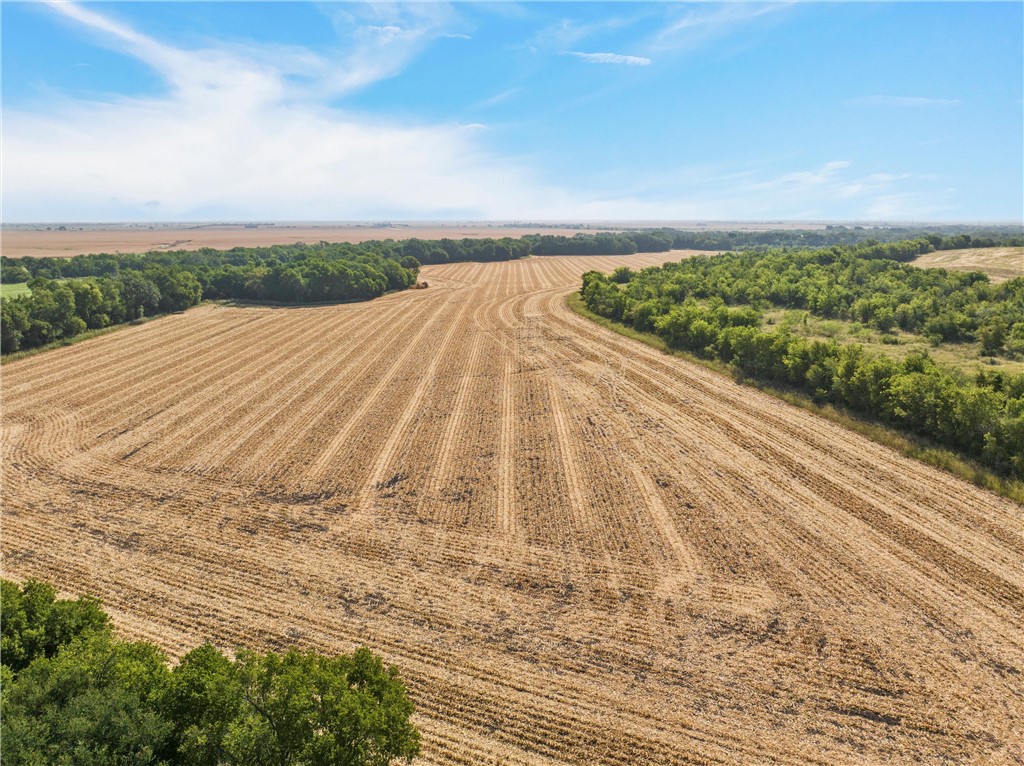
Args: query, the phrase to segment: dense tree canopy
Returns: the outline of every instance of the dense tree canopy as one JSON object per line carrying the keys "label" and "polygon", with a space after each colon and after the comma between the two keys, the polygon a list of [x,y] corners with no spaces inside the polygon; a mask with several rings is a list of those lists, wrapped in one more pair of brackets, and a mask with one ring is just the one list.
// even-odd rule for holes
{"label": "dense tree canopy", "polygon": [[147,316],[187,309],[205,298],[268,301],[292,303],[363,300],[415,284],[420,263],[403,255],[385,256],[344,245],[298,245],[267,248],[238,248],[228,251],[202,250],[115,256],[107,255],[79,256],[68,259],[4,259],[5,272],[30,271],[30,295],[0,301],[3,353],[69,338],[87,329],[97,329]]}
{"label": "dense tree canopy", "polygon": [[241,649],[232,660],[210,644],[193,649],[173,669],[156,645],[118,640],[96,599],[57,600],[52,586],[29,580],[22,586],[3,580],[2,714],[0,720],[4,764],[31,766],[173,766],[387,766],[397,760],[408,762],[419,753],[419,734],[410,721],[413,708],[396,669],[365,648],[335,658],[296,650],[262,653]]}
{"label": "dense tree canopy", "polygon": [[[322,242],[217,251],[209,248],[121,255],[102,254],[59,258],[0,258],[0,279],[5,282],[28,282],[33,294],[0,301],[0,351],[5,353],[70,338],[81,332],[194,306],[204,299],[230,299],[295,303],[365,300],[415,285],[421,264],[519,259],[531,255],[600,255],[663,252],[673,248],[717,249],[762,248],[771,244],[799,245],[864,242],[861,253],[864,258],[907,260],[934,249],[1016,243],[1022,238],[1011,229],[964,233],[952,228],[919,231],[911,242],[881,243],[906,230],[831,227],[815,231],[722,232],[645,229],[564,236],[527,234],[518,239],[504,238],[369,241],[358,244]],[[913,317],[890,315],[887,307],[867,299],[857,310],[870,314],[876,324],[913,321]],[[1007,342],[1011,326],[995,320],[982,331],[988,347],[998,348]],[[933,317],[931,331],[948,339],[964,330],[948,316]],[[905,311],[918,311],[916,304]]]}
{"label": "dense tree canopy", "polygon": [[1019,227],[1001,226],[981,228],[950,225],[912,228],[898,227],[872,227],[831,225],[821,229],[807,230],[782,228],[764,231],[722,231],[705,229],[689,230],[665,229],[650,231],[655,234],[662,234],[670,239],[672,249],[718,250],[761,250],[783,247],[814,248],[838,245],[850,245],[872,240],[880,242],[893,242],[925,238],[935,251],[961,248],[1023,245],[1024,240]]}
{"label": "dense tree canopy", "polygon": [[30,580],[20,587],[12,582],[3,579],[0,583],[0,606],[2,613],[0,624],[0,662],[16,672],[26,667],[36,659],[53,657],[59,649],[84,633],[105,632],[110,624],[97,599],[86,597],[76,600],[57,600],[55,588],[46,583]]}
{"label": "dense tree canopy", "polygon": [[914,268],[898,261],[930,245],[925,239],[897,243],[700,257],[609,277],[594,271],[584,275],[581,295],[592,312],[660,336],[670,346],[729,363],[748,377],[797,387],[815,397],[927,437],[985,463],[1003,475],[1024,478],[1024,376],[982,371],[973,377],[942,367],[929,357],[915,354],[901,361],[865,351],[862,346],[799,337],[786,329],[762,329],[762,310],[774,307],[799,308],[818,316],[859,322],[886,333],[898,327],[938,342],[977,341],[983,354],[1024,359],[1024,277],[993,286],[984,274]]}

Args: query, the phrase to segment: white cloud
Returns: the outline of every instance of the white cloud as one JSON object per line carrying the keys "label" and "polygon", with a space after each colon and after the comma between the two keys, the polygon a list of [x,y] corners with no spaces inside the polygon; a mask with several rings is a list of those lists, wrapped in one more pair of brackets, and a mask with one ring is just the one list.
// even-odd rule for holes
{"label": "white cloud", "polygon": [[[217,112],[204,112],[204,104],[173,99],[84,105],[57,117],[14,113],[7,115],[4,170],[6,220],[116,220],[159,216],[166,219],[213,218],[330,219],[462,217],[498,218],[512,211],[538,215],[572,205],[566,194],[533,180],[517,163],[487,154],[476,141],[481,125],[404,127],[370,123],[301,105],[257,104],[231,99]],[[146,204],[159,199],[159,209]]]}
{"label": "white cloud", "polygon": [[912,175],[908,173],[892,174],[894,173],[875,173],[867,176],[868,181],[876,183],[889,183],[906,179],[912,178]]}
{"label": "white cloud", "polygon": [[783,191],[792,190],[801,191],[822,186],[832,182],[838,172],[850,167],[849,161],[831,161],[816,169],[805,171],[798,171],[787,173],[770,180],[752,184],[751,188],[759,189],[767,191]]}
{"label": "white cloud", "polygon": [[[764,168],[737,168],[716,166],[664,170],[640,180],[634,189],[644,189],[643,193],[635,193],[634,198],[676,198],[676,209],[690,211],[690,215],[666,217],[714,220],[770,219],[795,220],[877,220],[892,217],[926,217],[946,210],[952,190],[934,191],[934,180],[905,173],[883,173],[857,174],[853,163],[846,160],[833,160],[808,169],[793,170],[771,174]],[[671,206],[667,201],[650,204],[651,209],[664,209]]]}
{"label": "white cloud", "polygon": [[696,48],[710,41],[726,36],[754,19],[787,10],[794,2],[772,3],[727,2],[723,3],[700,3],[683,5],[674,10],[673,17],[665,26],[654,35],[649,44],[650,50],[688,50]]}
{"label": "white cloud", "polygon": [[861,176],[853,172],[853,163],[843,160],[833,160],[813,169],[786,173],[764,180],[751,180],[737,185],[727,194],[729,207],[739,210],[747,210],[746,216],[770,215],[781,218],[826,220],[847,219],[884,220],[926,218],[946,210],[953,190],[934,190],[934,179],[927,179],[908,173],[877,172]]}
{"label": "white cloud", "polygon": [[475,108],[485,108],[493,106],[508,100],[522,91],[522,87],[513,87],[502,91],[492,96],[482,100],[475,104]]}
{"label": "white cloud", "polygon": [[917,97],[874,95],[847,100],[844,104],[850,106],[906,107],[952,106],[960,103],[958,99],[950,99]]}
{"label": "white cloud", "polygon": [[[401,31],[358,28],[354,34],[366,61],[346,61],[330,73],[330,63],[300,48],[276,59],[264,48],[237,46],[188,51],[162,43],[91,9],[63,3],[56,10],[157,70],[171,86],[166,96],[52,102],[45,112],[5,109],[3,176],[6,220],[107,220],[239,217],[315,219],[347,219],[387,217],[499,217],[512,213],[532,216],[568,209],[573,203],[565,192],[532,178],[521,162],[492,155],[480,144],[481,125],[400,125],[327,107],[330,95],[395,71],[397,62],[382,63],[395,49],[393,39],[414,34],[414,24],[384,23]],[[294,86],[293,75],[306,76],[305,87]],[[368,37],[388,37],[374,49]],[[439,31],[434,15],[424,26]]]}
{"label": "white cloud", "polygon": [[948,215],[953,208],[951,203],[956,190],[950,188],[930,190],[928,194],[913,192],[905,192],[889,194],[882,194],[870,200],[866,208],[866,218],[870,220],[925,220],[942,215]]}
{"label": "white cloud", "polygon": [[566,55],[577,57],[589,63],[626,65],[635,66],[646,66],[651,64],[651,59],[643,57],[613,53],[589,52],[567,51]]}
{"label": "white cloud", "polygon": [[[474,218],[655,220],[806,217],[835,218],[873,212],[927,210],[930,197],[925,191],[909,189],[907,175],[881,172],[859,178],[845,159],[771,176],[751,168],[717,167],[711,171],[663,168],[645,190],[638,167],[619,177],[593,175],[581,189],[567,190],[533,173],[528,158],[499,156],[484,146],[489,131],[481,124],[400,124],[327,106],[336,95],[398,73],[427,42],[448,33],[449,9],[432,5],[423,11],[398,7],[329,6],[352,49],[336,61],[299,47],[220,45],[189,51],[161,42],[88,7],[63,4],[55,10],[118,49],[150,65],[169,83],[167,95],[99,100],[53,99],[44,111],[4,109],[4,217],[6,221],[268,219],[296,220]],[[514,88],[488,99],[494,104],[519,92]],[[630,59],[621,54],[582,54]]]}
{"label": "white cloud", "polygon": [[539,30],[531,37],[527,46],[533,49],[551,51],[563,50],[575,45],[584,39],[628,26],[632,22],[629,18],[612,17],[584,24],[579,23],[569,19],[563,19]]}
{"label": "white cloud", "polygon": [[389,36],[402,33],[402,28],[394,25],[386,25],[382,26],[374,25],[370,25],[365,28],[368,30],[385,36]]}

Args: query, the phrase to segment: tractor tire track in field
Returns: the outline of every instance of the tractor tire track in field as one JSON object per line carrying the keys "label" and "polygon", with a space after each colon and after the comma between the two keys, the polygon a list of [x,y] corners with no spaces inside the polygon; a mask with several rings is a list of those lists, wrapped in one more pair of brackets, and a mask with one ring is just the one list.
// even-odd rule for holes
{"label": "tractor tire track in field", "polygon": [[286,309],[206,306],[3,366],[3,569],[5,576],[46,578],[68,592],[100,595],[124,635],[155,641],[174,656],[207,639],[225,648],[298,646],[342,652],[366,643],[402,668],[425,740],[421,764],[656,764],[1015,763],[1024,724],[1024,509],[715,373],[619,336],[573,314],[563,302],[585,271],[656,265],[685,253],[609,257],[535,257],[523,261],[426,267],[429,289],[392,294],[368,303]]}

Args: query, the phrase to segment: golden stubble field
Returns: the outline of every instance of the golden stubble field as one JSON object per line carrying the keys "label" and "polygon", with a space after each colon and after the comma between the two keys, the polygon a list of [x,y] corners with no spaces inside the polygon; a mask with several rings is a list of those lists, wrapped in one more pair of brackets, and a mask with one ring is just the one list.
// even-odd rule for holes
{"label": "golden stubble field", "polygon": [[431,240],[444,239],[521,237],[527,234],[549,234],[572,237],[577,232],[592,233],[601,229],[494,224],[421,223],[396,225],[316,224],[287,223],[271,226],[248,227],[243,225],[124,225],[116,226],[86,225],[65,227],[64,232],[52,225],[5,227],[0,232],[3,254],[12,257],[70,257],[81,254],[146,252],[150,251],[209,248],[257,247],[304,242],[358,243],[373,240],[418,238]]}
{"label": "golden stubble field", "polygon": [[997,283],[1024,276],[1024,247],[997,247],[993,248],[973,248],[957,250],[937,251],[919,257],[913,261],[913,265],[926,268],[939,268],[963,271],[982,271],[988,274],[993,282]]}
{"label": "golden stubble field", "polygon": [[624,228],[651,227],[747,231],[806,229],[819,230],[826,226],[822,223],[750,222],[735,221],[725,222],[607,220],[586,222],[551,221],[546,223],[457,221],[445,222],[432,221],[385,223],[315,223],[287,222],[253,225],[216,223],[196,224],[173,223],[133,224],[64,224],[62,232],[60,224],[19,224],[0,226],[0,250],[9,257],[70,257],[81,254],[110,253],[130,253],[161,250],[212,248],[257,247],[300,242],[315,243],[322,241],[356,243],[374,240],[419,238],[431,240],[443,239],[521,237],[527,234],[548,234],[564,236],[601,231],[620,231]]}
{"label": "golden stubble field", "polygon": [[101,595],[125,636],[152,639],[176,656],[198,643],[347,650],[366,643],[403,668],[424,734],[423,764],[788,764],[1021,763],[1024,714],[1024,509],[705,369],[625,339],[572,314],[563,303],[584,270],[659,263],[679,253],[607,258],[533,258],[518,262],[427,267],[422,274],[432,286],[364,303],[312,308],[202,307],[3,366],[3,569],[6,576],[47,578],[69,592]]}

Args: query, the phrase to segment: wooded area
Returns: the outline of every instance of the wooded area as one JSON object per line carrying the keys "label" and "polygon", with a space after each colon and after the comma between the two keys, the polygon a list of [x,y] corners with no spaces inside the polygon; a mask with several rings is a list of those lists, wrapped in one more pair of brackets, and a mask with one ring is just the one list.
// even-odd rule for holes
{"label": "wooded area", "polygon": [[751,378],[794,387],[816,398],[926,437],[978,460],[1004,476],[1024,477],[1024,376],[980,370],[973,378],[942,366],[925,354],[913,354],[902,360],[866,351],[860,344],[808,339],[793,334],[788,328],[763,329],[763,311],[772,307],[803,309],[812,315],[858,322],[887,334],[895,329],[926,336],[934,345],[978,341],[982,355],[1024,359],[1024,277],[993,286],[985,274],[915,268],[904,263],[933,246],[925,239],[897,243],[698,257],[636,272],[622,267],[609,276],[594,271],[584,275],[581,293],[588,308],[599,315],[660,336],[669,346],[725,362]]}
{"label": "wooded area", "polygon": [[[520,259],[532,255],[614,255],[667,252],[671,249],[762,249],[766,243],[802,246],[891,237],[894,230],[838,227],[823,231],[695,232],[670,229],[644,230],[564,236],[529,234],[517,239],[418,239],[369,241],[357,244],[324,242],[226,250],[203,249],[130,254],[81,255],[70,258],[0,258],[0,283],[9,284],[26,283],[30,293],[0,300],[0,352],[7,353],[69,339],[81,333],[159,314],[187,309],[206,299],[229,299],[292,304],[365,300],[415,285],[420,265],[468,261],[488,262]],[[1020,237],[1000,228],[972,234],[919,230],[918,250],[897,250],[888,244],[885,257],[906,259],[930,250],[1019,243]]]}
{"label": "wooded area", "polygon": [[221,766],[385,766],[397,759],[409,762],[419,753],[419,734],[409,719],[413,709],[397,671],[364,647],[349,655],[329,657],[311,651],[257,652],[240,648],[233,660],[208,643],[191,651],[172,669],[165,654],[154,643],[118,640],[98,600],[86,596],[73,601],[57,599],[54,587],[31,579],[22,585],[2,580],[2,719],[3,761],[10,766],[50,765]]}

